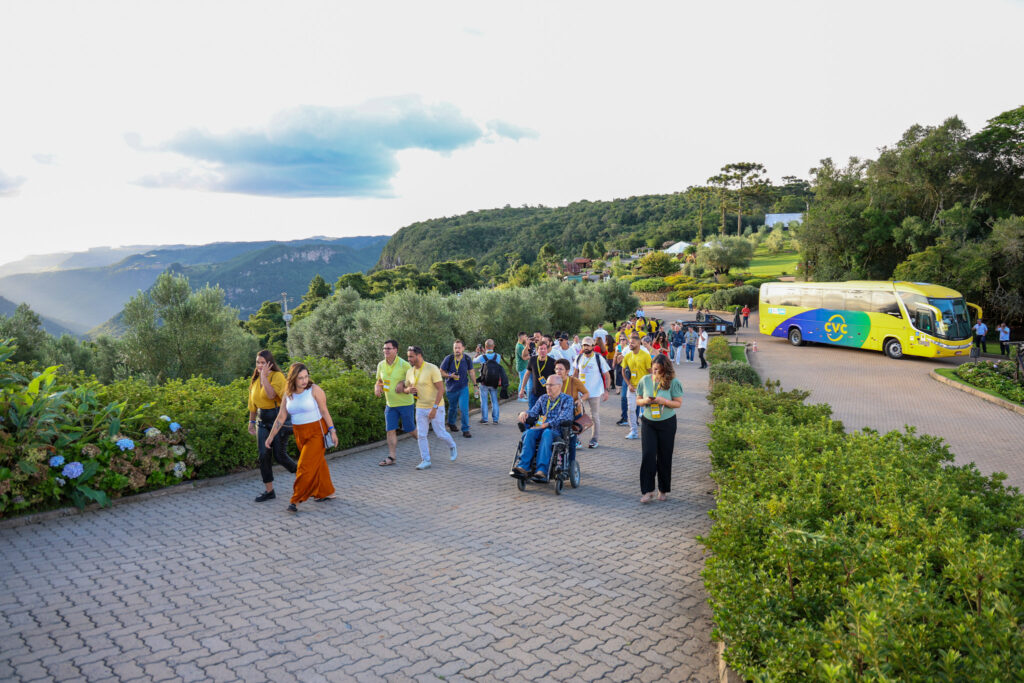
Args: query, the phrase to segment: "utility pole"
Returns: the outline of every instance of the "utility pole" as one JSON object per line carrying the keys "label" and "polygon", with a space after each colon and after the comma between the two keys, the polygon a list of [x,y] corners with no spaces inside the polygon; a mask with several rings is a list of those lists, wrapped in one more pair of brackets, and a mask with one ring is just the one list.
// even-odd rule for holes
{"label": "utility pole", "polygon": [[281,293],[283,305],[282,309],[283,311],[283,316],[282,316],[286,326],[286,337],[290,332],[290,321],[293,316],[288,311],[287,303],[288,299],[286,292]]}

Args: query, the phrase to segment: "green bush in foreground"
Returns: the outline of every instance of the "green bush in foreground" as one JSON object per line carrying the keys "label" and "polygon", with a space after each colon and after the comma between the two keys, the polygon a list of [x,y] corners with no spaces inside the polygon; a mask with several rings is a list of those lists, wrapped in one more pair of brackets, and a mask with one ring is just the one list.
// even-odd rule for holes
{"label": "green bush in foreground", "polygon": [[826,405],[805,405],[806,392],[780,393],[720,381],[711,391],[715,420],[711,426],[712,476],[720,484],[712,531],[703,541],[711,553],[704,573],[716,624],[714,636],[727,644],[726,659],[744,678],[760,680],[1010,680],[1024,670],[1024,552],[1019,534],[1024,522],[1024,502],[1017,492],[1002,485],[1005,475],[982,476],[973,465],[953,466],[951,455],[938,438],[907,433],[845,432]]}
{"label": "green bush in foreground", "polygon": [[720,362],[728,362],[732,360],[732,357],[727,339],[723,336],[715,336],[710,339],[708,343],[708,347],[705,353],[705,357],[708,362],[713,365]]}
{"label": "green bush in foreground", "polygon": [[1015,365],[1013,361],[1006,360],[992,362],[986,361],[970,362],[959,365],[954,372],[961,379],[975,386],[997,392],[1012,401],[1024,404],[1024,385],[1015,380]]}
{"label": "green bush in foreground", "polygon": [[710,366],[709,375],[711,383],[724,382],[732,382],[738,384],[757,386],[761,386],[761,380],[758,374],[747,362],[741,361],[728,361],[715,363]]}

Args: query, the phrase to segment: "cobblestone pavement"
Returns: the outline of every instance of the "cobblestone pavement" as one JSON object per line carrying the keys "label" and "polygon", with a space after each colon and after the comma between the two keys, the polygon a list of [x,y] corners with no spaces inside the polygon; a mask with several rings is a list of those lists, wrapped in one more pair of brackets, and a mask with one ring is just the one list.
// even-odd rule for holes
{"label": "cobblestone pavement", "polygon": [[414,440],[400,441],[397,467],[377,467],[387,448],[378,448],[333,460],[329,467],[339,495],[335,501],[302,504],[297,516],[285,512],[292,476],[277,471],[278,499],[259,505],[252,500],[262,487],[256,472],[248,479],[17,528],[0,529],[0,680],[303,680],[592,680],[711,681],[715,676],[710,614],[700,576],[704,560],[696,536],[709,531],[712,481],[708,478],[706,376],[693,365],[682,367],[687,406],[676,440],[674,489],[668,502],[639,505],[639,441],[624,441],[625,429],[617,427],[618,395],[604,405],[602,447],[581,450],[582,487],[556,496],[552,487],[533,485],[521,493],[507,474],[518,437],[512,418],[525,403],[505,403],[500,426],[473,424],[474,439],[456,437],[461,454],[454,464],[441,455],[443,444],[430,437],[436,458],[430,471],[414,471],[418,458]]}
{"label": "cobblestone pavement", "polygon": [[842,421],[848,431],[869,427],[881,431],[902,430],[906,424],[915,427],[919,433],[943,437],[959,464],[974,462],[983,473],[1006,472],[1008,484],[1024,489],[1024,460],[1021,456],[1021,446],[1024,442],[1024,417],[932,379],[929,374],[935,367],[952,367],[963,360],[948,359],[940,361],[908,357],[895,362],[881,353],[824,345],[791,346],[786,340],[758,334],[756,316],[751,315],[750,328],[740,331],[739,340],[757,339],[759,352],[751,355],[752,362],[763,377],[780,380],[784,389],[804,389],[812,392],[808,401],[831,404],[835,418]]}

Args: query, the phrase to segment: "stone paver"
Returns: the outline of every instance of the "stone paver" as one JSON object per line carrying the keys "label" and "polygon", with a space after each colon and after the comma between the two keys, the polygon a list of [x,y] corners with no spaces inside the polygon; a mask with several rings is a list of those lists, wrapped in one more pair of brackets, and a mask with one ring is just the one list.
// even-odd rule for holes
{"label": "stone paver", "polygon": [[695,537],[708,531],[712,483],[708,476],[706,374],[686,364],[679,371],[687,393],[674,456],[674,489],[668,502],[639,506],[639,442],[623,440],[625,429],[617,427],[618,395],[603,406],[603,442],[598,450],[581,449],[582,487],[556,496],[551,485],[520,492],[507,474],[519,435],[512,422],[522,403],[503,404],[501,426],[473,424],[474,439],[457,438],[461,456],[452,464],[431,436],[436,459],[431,470],[418,472],[415,441],[399,442],[399,466],[379,468],[385,447],[361,452],[329,463],[339,499],[302,505],[297,516],[285,512],[292,476],[277,471],[278,500],[256,505],[259,476],[68,518],[0,530],[0,678],[14,680],[441,680],[713,680],[715,673],[710,614],[700,576],[704,557]]}
{"label": "stone paver", "polygon": [[834,418],[842,421],[848,431],[868,427],[881,431],[902,430],[906,424],[915,427],[919,433],[943,437],[959,464],[974,462],[983,473],[1003,472],[1008,475],[1007,484],[1024,488],[1024,463],[1020,446],[1024,441],[1024,417],[930,378],[931,369],[938,367],[952,367],[964,361],[960,359],[930,360],[908,356],[895,362],[881,353],[824,345],[792,346],[785,340],[756,333],[756,316],[752,315],[749,329],[738,335],[741,340],[758,339],[758,352],[751,355],[752,363],[765,378],[780,380],[784,389],[804,389],[812,392],[808,401],[831,404]]}

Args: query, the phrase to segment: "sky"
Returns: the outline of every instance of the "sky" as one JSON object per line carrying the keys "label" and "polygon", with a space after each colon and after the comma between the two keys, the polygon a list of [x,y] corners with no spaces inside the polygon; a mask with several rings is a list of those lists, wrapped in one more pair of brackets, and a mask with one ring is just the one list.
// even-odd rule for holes
{"label": "sky", "polygon": [[772,178],[803,176],[823,158],[874,157],[913,124],[936,125],[954,114],[976,131],[991,117],[1023,104],[1022,0],[807,2],[747,0],[716,2],[391,2],[73,1],[3,0],[0,11],[0,264],[34,254],[107,246],[387,234],[415,221],[510,205],[560,206],[576,201],[673,192],[702,183],[728,162],[760,161]]}

